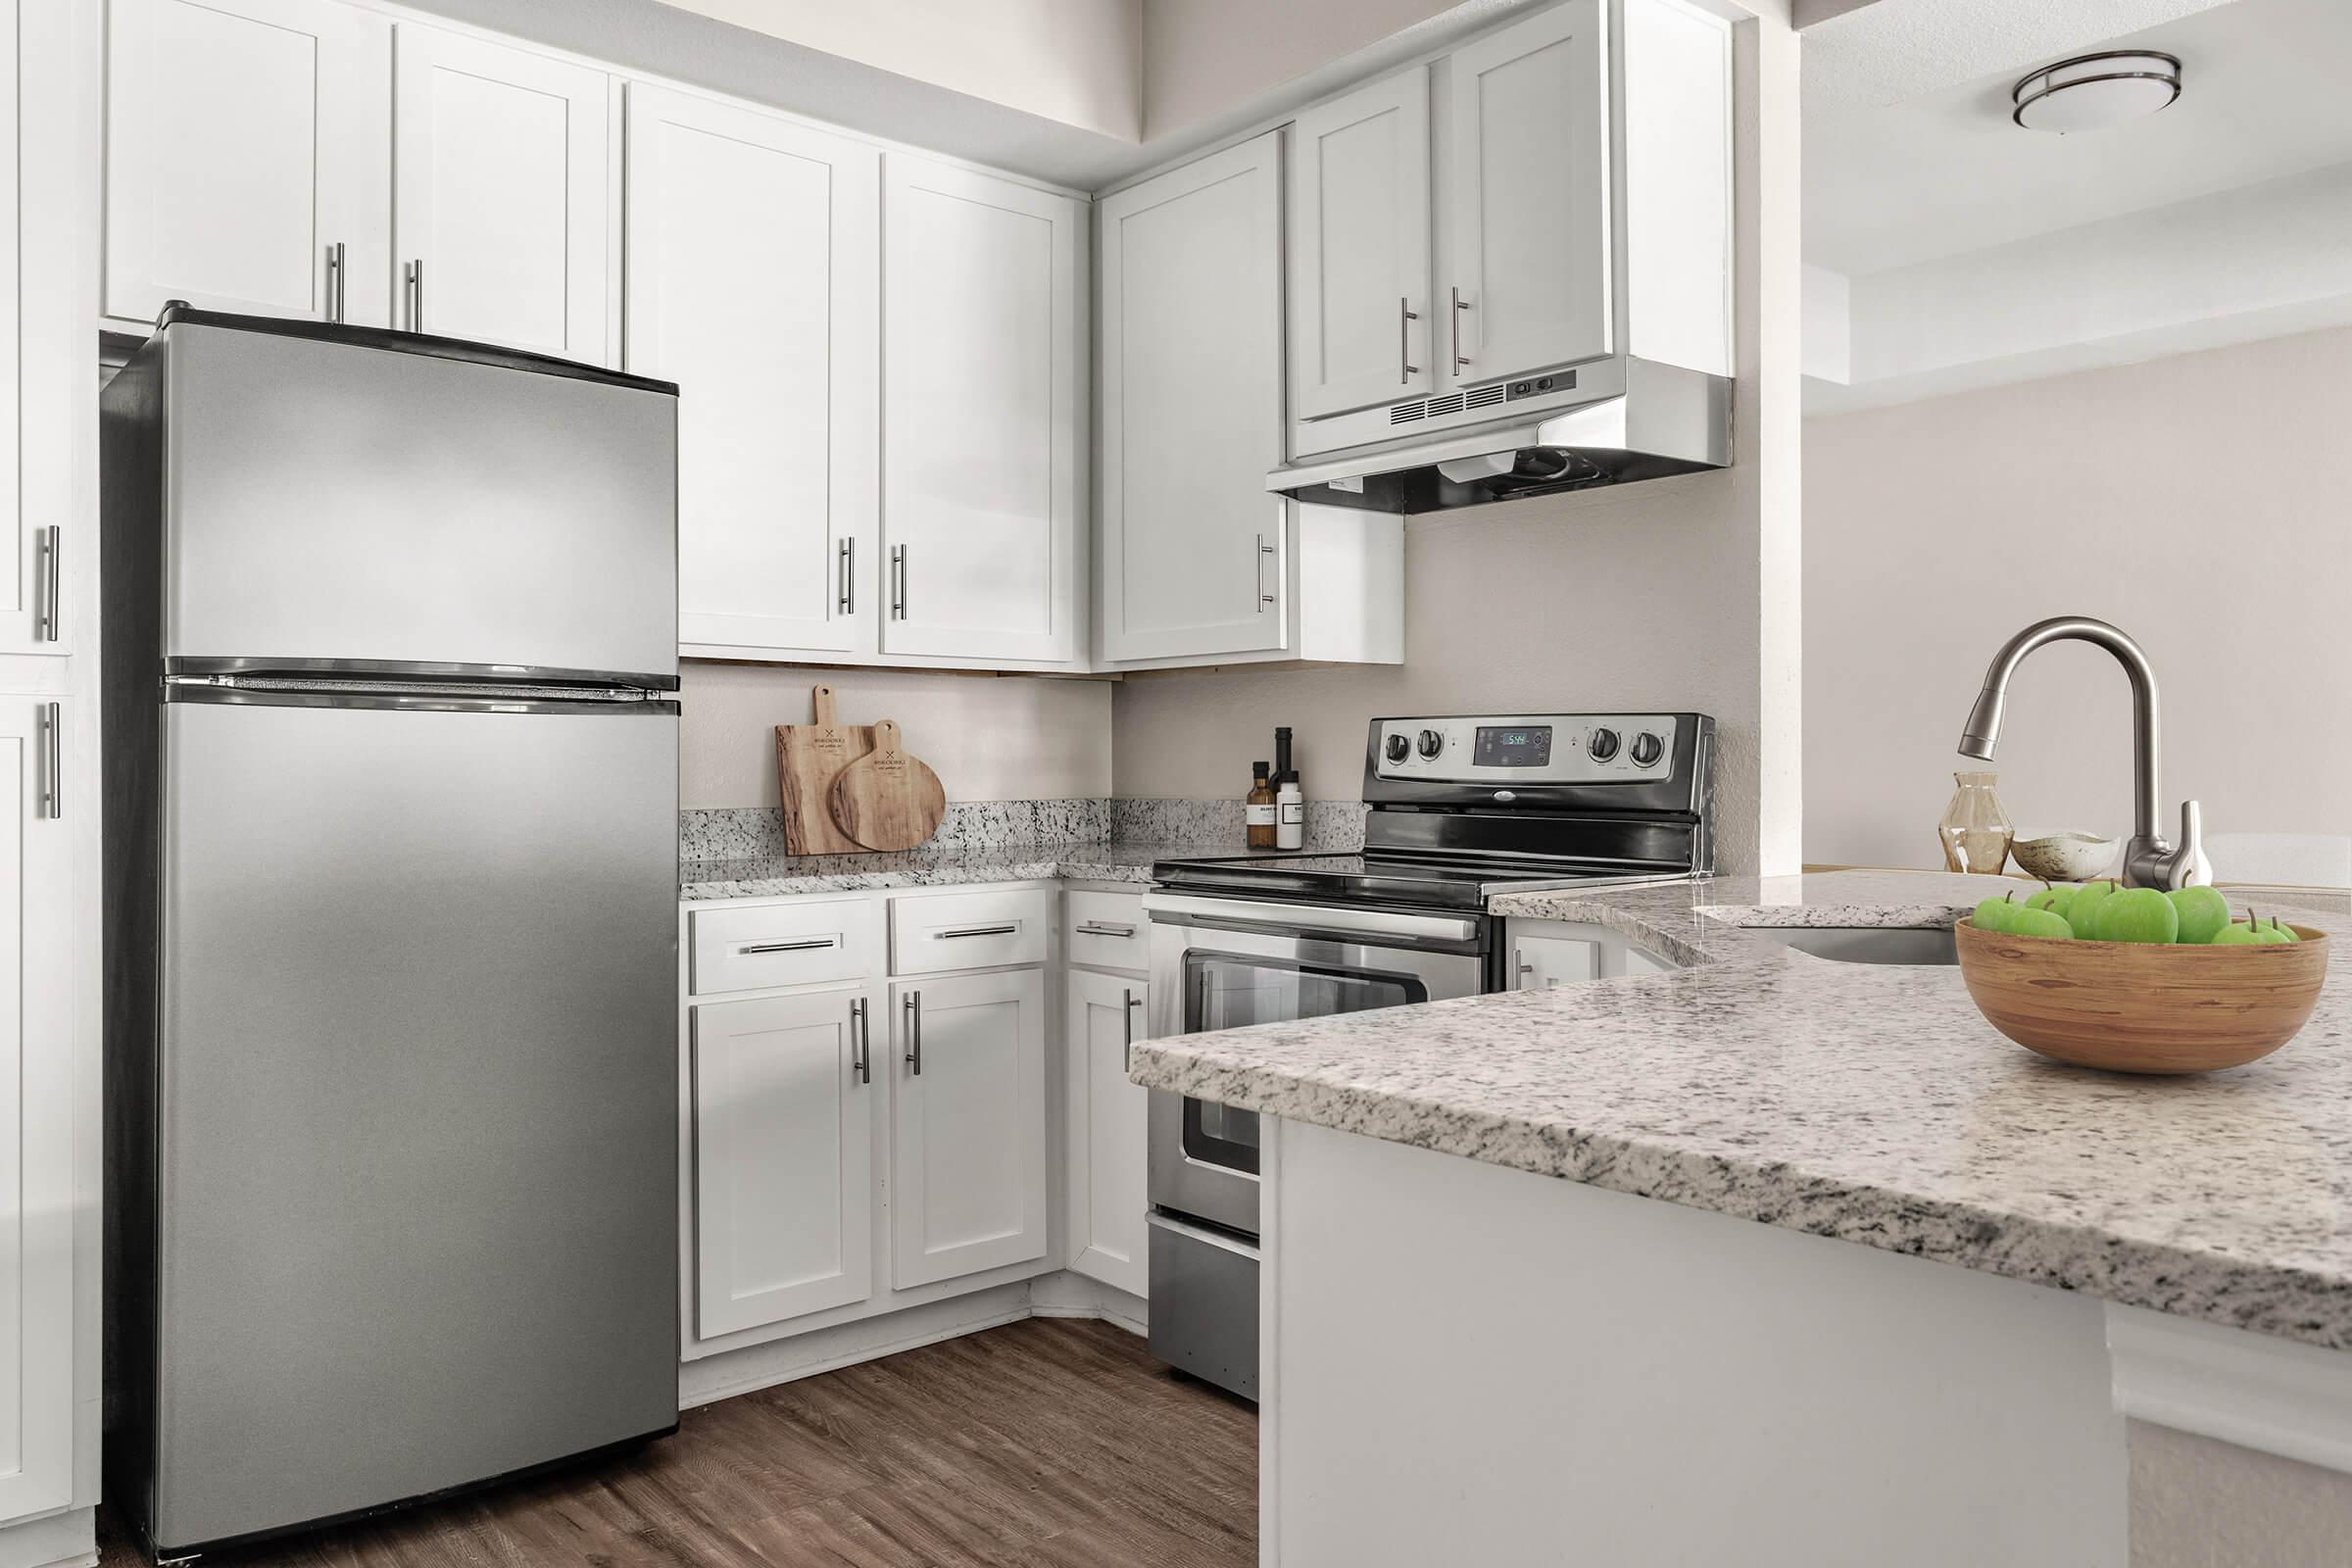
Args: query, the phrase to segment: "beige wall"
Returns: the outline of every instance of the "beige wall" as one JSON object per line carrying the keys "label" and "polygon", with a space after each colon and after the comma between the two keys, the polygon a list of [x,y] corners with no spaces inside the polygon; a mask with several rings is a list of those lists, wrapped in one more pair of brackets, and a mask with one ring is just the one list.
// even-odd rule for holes
{"label": "beige wall", "polygon": [[[2154,662],[2163,701],[2162,790],[2168,814],[2189,794],[2203,800],[2207,833],[2345,834],[2352,827],[2352,670],[2341,646],[2352,557],[2352,329],[2336,329],[1806,421],[1805,429],[1804,858],[1816,863],[1936,864],[1935,823],[1951,792],[1955,739],[1992,653],[2016,629],[2052,613],[2082,612],[2113,620],[2140,640]],[[2063,644],[2034,654],[2014,682],[1997,766],[2003,797],[2021,828],[2128,833],[2131,813],[2129,702],[2122,672],[2103,652]]]}
{"label": "beige wall", "polygon": [[809,720],[809,688],[820,681],[836,688],[839,716],[847,723],[891,718],[901,725],[906,746],[937,770],[951,801],[1095,798],[1110,793],[1110,687],[1098,681],[881,670],[830,670],[690,661],[683,665],[679,801],[683,808],[775,806],[779,800],[771,731],[776,724]]}
{"label": "beige wall", "polygon": [[1143,125],[1141,71],[1142,0],[666,0],[670,5],[1120,140],[1140,140]]}
{"label": "beige wall", "polygon": [[1142,0],[1143,96],[1147,135],[1154,138],[1184,129],[1304,74],[1453,8],[1452,0]]}
{"label": "beige wall", "polygon": [[2314,1568],[2352,1560],[2352,1476],[2145,1422],[2130,1423],[2132,1568]]}

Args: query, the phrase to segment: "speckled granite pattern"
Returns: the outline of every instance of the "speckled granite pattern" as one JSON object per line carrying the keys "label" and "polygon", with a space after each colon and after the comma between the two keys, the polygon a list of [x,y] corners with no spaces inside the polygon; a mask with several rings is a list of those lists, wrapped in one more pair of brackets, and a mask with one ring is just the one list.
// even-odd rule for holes
{"label": "speckled granite pattern", "polygon": [[[950,803],[939,831],[925,848],[991,846],[1102,840],[1111,837],[1111,802],[1106,799],[1066,799],[1060,800]],[[680,811],[679,858],[683,861],[775,857],[786,853],[781,808],[693,808]]]}
{"label": "speckled granite pattern", "polygon": [[1044,879],[1147,885],[1156,859],[1233,853],[1231,845],[1112,839],[1047,843],[943,846],[937,841],[904,854],[804,857],[779,856],[689,860],[680,863],[680,899],[688,903],[843,891]]}
{"label": "speckled granite pattern", "polygon": [[[1791,953],[1740,925],[1941,925],[1999,882],[1924,873],[1836,873],[1819,876],[1506,896],[1498,912],[1605,923],[1685,966],[1679,972],[1136,1044],[1134,1080],[1273,1114],[2336,1348],[2352,1348],[2352,968],[2334,963],[2319,1010],[2298,1038],[2266,1059],[2225,1073],[2177,1079],[2132,1078],[2065,1068],[2005,1042],[1972,1007],[1956,968],[1846,964]],[[2300,923],[2352,935],[2342,906],[2299,912]]]}

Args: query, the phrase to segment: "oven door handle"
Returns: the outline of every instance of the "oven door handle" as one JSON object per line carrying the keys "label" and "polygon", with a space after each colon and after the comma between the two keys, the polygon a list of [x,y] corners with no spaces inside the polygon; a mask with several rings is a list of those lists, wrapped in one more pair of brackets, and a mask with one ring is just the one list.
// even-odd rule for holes
{"label": "oven door handle", "polygon": [[1254,1261],[1260,1257],[1259,1250],[1239,1239],[1180,1220],[1155,1209],[1146,1214],[1149,1225]]}
{"label": "oven door handle", "polygon": [[1479,927],[1474,918],[1427,915],[1381,909],[1201,897],[1152,891],[1144,895],[1144,910],[1155,919],[1181,924],[1187,916],[1212,920],[1222,925],[1249,924],[1288,935],[1301,930],[1466,943],[1477,938]]}

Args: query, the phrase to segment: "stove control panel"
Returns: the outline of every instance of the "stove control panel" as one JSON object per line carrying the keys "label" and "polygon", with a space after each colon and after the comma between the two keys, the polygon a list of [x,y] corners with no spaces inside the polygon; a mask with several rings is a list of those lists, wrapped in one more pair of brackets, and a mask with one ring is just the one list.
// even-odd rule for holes
{"label": "stove control panel", "polygon": [[1444,783],[1494,784],[1504,792],[1513,784],[1574,784],[1658,781],[1672,777],[1677,722],[1673,714],[1520,714],[1384,719],[1376,752],[1378,777]]}

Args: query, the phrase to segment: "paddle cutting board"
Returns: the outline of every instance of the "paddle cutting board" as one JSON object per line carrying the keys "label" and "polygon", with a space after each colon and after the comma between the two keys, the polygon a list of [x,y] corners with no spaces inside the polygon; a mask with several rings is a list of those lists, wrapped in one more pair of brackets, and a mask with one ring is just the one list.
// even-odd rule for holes
{"label": "paddle cutting board", "polygon": [[897,725],[886,718],[873,725],[874,750],[847,766],[831,783],[831,808],[835,822],[858,844],[874,851],[904,851],[922,844],[937,830],[946,809],[944,787],[933,769],[905,751]]}
{"label": "paddle cutting board", "polygon": [[776,726],[774,731],[787,852],[795,855],[866,853],[866,848],[846,834],[833,816],[829,791],[843,769],[874,750],[874,730],[871,726],[842,725],[837,721],[834,691],[827,685],[812,688],[812,724]]}

